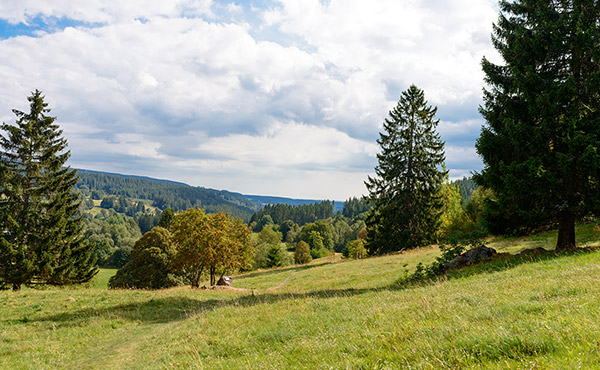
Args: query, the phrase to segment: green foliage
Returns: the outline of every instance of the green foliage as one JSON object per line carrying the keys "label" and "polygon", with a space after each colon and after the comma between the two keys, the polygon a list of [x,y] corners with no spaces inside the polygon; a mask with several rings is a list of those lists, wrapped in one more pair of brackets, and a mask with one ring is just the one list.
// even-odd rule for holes
{"label": "green foliage", "polygon": [[267,263],[266,262],[266,267],[282,267],[291,265],[293,262],[292,256],[289,254],[283,244],[279,244],[277,245],[271,245],[268,251],[266,259]]}
{"label": "green foliage", "polygon": [[319,232],[315,230],[309,232],[307,239],[311,249],[311,257],[314,259],[321,258],[329,255],[330,251],[326,248],[323,242],[323,238]]}
{"label": "green foliage", "polygon": [[482,64],[488,86],[484,91],[484,104],[480,110],[487,123],[476,143],[476,148],[484,163],[484,169],[475,178],[476,182],[494,191],[496,197],[487,207],[497,216],[498,228],[508,232],[521,228],[533,228],[559,222],[558,250],[575,247],[575,221],[591,213],[597,214],[600,208],[600,72],[598,39],[600,39],[600,9],[596,1],[566,1],[558,2],[527,0],[504,1],[500,2],[501,15],[494,28],[493,41],[504,63],[496,65],[484,58]]}
{"label": "green foliage", "polygon": [[364,214],[372,208],[368,201],[365,197],[358,198],[354,197],[351,197],[344,202],[343,206],[342,215],[347,218],[353,218],[360,215]]}
{"label": "green foliage", "polygon": [[367,257],[367,251],[365,247],[366,242],[362,239],[357,239],[347,243],[342,253],[345,258],[356,259],[362,259]]}
{"label": "green foliage", "polygon": [[[285,220],[290,220],[301,226],[307,223],[314,222],[320,219],[326,219],[334,216],[334,203],[330,201],[323,201],[319,203],[305,204],[295,206],[288,204],[266,204],[258,213],[258,219],[262,220],[263,217],[268,215],[273,223],[278,224],[282,224]],[[258,231],[263,228],[259,227]]]}
{"label": "green foliage", "polygon": [[168,230],[158,226],[149,231],[136,242],[131,254],[131,259],[126,265],[117,271],[116,275],[109,279],[109,288],[123,288],[154,289],[167,288],[184,284],[184,278],[181,273],[177,272],[173,265],[173,260],[177,252],[171,240],[171,236]]}
{"label": "green foliage", "polygon": [[445,240],[452,234],[457,231],[464,229],[469,221],[468,216],[461,205],[462,201],[459,188],[456,184],[445,183],[441,188],[440,192],[443,203],[442,209],[442,213],[440,217],[439,236],[440,240]]}
{"label": "green foliage", "polygon": [[463,177],[462,179],[456,180],[452,182],[452,185],[456,185],[459,190],[461,198],[461,204],[464,208],[470,200],[477,188],[477,184],[475,182],[472,177],[466,178],[468,177]]}
{"label": "green foliage", "polygon": [[292,263],[291,259],[282,243],[282,233],[274,230],[272,226],[269,226],[262,229],[257,238],[256,253],[254,257],[254,268],[261,268],[280,267],[289,265]]}
{"label": "green foliage", "polygon": [[[304,241],[310,245],[312,250],[317,251],[321,250],[321,243],[323,247],[323,248],[330,252],[334,251],[333,227],[325,220],[318,220],[318,221],[304,225],[301,230],[297,238],[297,241]],[[319,245],[314,243],[320,243]]]}
{"label": "green foliage", "polygon": [[437,233],[442,202],[438,191],[448,173],[441,169],[444,164],[444,144],[436,130],[439,121],[435,119],[437,108],[427,106],[423,91],[412,85],[408,90],[404,91],[396,107],[388,113],[390,117],[384,121],[384,132],[377,141],[382,151],[377,155],[378,163],[375,169],[376,177],[369,177],[365,183],[369,192],[369,201],[374,206],[366,220],[369,253],[380,254],[398,250],[426,245],[434,241]]}
{"label": "green foliage", "polygon": [[87,214],[82,218],[83,222],[83,232],[85,237],[94,247],[94,254],[96,257],[98,265],[104,267],[115,267],[119,268],[125,265],[129,260],[130,253],[135,243],[142,235],[142,234],[137,222],[132,218],[121,214],[116,214],[113,210],[111,215],[105,218],[100,216],[93,218]]}
{"label": "green foliage", "polygon": [[28,99],[30,106],[29,113],[13,110],[17,118],[15,125],[3,123],[0,128],[7,136],[0,136],[0,232],[0,289],[12,286],[13,290],[19,290],[22,285],[64,285],[88,282],[97,272],[92,254],[94,248],[83,239],[81,219],[77,216],[80,206],[79,195],[71,190],[77,182],[77,172],[65,166],[70,154],[67,150],[67,142],[55,121],[55,117],[48,116],[49,110],[40,91],[36,90]]}
{"label": "green foliage", "polygon": [[312,257],[310,251],[310,247],[306,242],[302,241],[301,241],[297,243],[294,254],[294,262],[297,264],[304,264],[308,263],[312,261]]}
{"label": "green foliage", "polygon": [[198,288],[203,272],[208,272],[211,286],[217,283],[217,273],[222,277],[226,274],[241,269],[246,269],[250,267],[254,250],[251,240],[251,232],[241,219],[235,219],[222,212],[210,215],[205,214],[203,210],[191,208],[175,217],[171,225],[173,238],[178,252],[175,260],[175,264],[179,270],[189,272],[192,286]]}
{"label": "green foliage", "polygon": [[162,212],[158,225],[159,226],[166,229],[169,229],[175,216],[175,211],[171,208],[167,208]]}

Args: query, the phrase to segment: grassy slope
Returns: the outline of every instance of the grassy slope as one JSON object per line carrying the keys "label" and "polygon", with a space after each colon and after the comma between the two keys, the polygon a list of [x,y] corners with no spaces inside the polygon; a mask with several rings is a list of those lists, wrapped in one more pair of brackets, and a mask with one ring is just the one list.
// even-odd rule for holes
{"label": "grassy slope", "polygon": [[[316,261],[307,266],[256,272],[236,277],[235,286],[249,289],[241,291],[193,290],[182,288],[160,291],[110,291],[102,289],[26,290],[18,293],[0,292],[0,368],[146,369],[215,368],[424,368],[600,368],[600,251],[590,251],[544,258],[503,261],[461,272],[434,284],[400,289],[393,284],[407,263],[410,267],[422,260],[431,261],[437,253],[437,249],[429,248],[399,255],[338,263],[335,258]],[[497,240],[489,244],[501,249],[512,250],[516,244],[529,247],[551,243],[552,234],[526,239]],[[596,230],[590,226],[579,231],[589,245],[600,239]],[[106,279],[112,272],[104,270],[102,278]]]}

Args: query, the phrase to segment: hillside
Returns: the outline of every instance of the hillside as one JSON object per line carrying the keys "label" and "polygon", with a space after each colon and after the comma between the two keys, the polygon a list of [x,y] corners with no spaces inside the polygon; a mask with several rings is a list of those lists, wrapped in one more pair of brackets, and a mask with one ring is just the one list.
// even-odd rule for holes
{"label": "hillside", "polygon": [[[101,192],[96,198],[108,195],[137,199],[146,199],[152,201],[153,206],[163,210],[170,207],[176,210],[182,210],[196,206],[203,208],[208,212],[217,212],[223,209],[238,217],[248,220],[252,214],[267,204],[278,204],[301,205],[321,202],[320,200],[302,199],[297,199],[282,197],[251,195],[245,195],[224,190],[218,190],[192,186],[179,182],[154,178],[78,169],[79,181],[77,188]],[[338,200],[334,205],[334,212],[341,211],[344,203]]]}
{"label": "hillside", "polygon": [[[597,338],[600,332],[600,250],[590,249],[572,253],[496,261],[457,272],[435,283],[401,287],[395,283],[405,268],[413,268],[417,262],[429,262],[440,252],[434,247],[383,257],[340,262],[339,257],[318,260],[309,265],[254,272],[235,277],[234,285],[238,290],[192,290],[186,287],[160,291],[111,291],[104,289],[73,289],[25,290],[18,293],[0,292],[2,320],[0,347],[0,368],[49,369],[175,369],[188,368],[237,369],[332,368],[411,368],[415,369],[448,368],[530,368],[551,369],[600,367]],[[500,250],[514,252],[525,247],[554,245],[553,233],[522,239],[495,239],[487,244]],[[596,225],[587,225],[578,229],[581,245],[597,246],[600,236]]]}

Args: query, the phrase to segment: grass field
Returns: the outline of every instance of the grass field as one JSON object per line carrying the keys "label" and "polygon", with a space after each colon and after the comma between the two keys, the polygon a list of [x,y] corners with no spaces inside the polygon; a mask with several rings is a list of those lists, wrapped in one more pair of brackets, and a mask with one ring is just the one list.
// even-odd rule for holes
{"label": "grass field", "polygon": [[[108,290],[103,288],[114,270],[102,270],[92,288],[9,291],[0,292],[0,369],[277,369],[296,368],[319,369],[437,369],[476,368],[551,369],[600,368],[600,251],[589,249],[571,253],[497,261],[457,272],[438,282],[401,288],[396,281],[419,261],[431,262],[439,252],[432,247],[401,254],[355,261],[341,261],[337,256],[314,261],[310,265],[254,272],[234,277],[234,286],[242,290],[192,290],[187,287],[158,291]],[[553,232],[533,237],[489,240],[488,244],[502,251],[516,252],[524,247],[552,246]],[[578,228],[581,244],[593,246],[600,240],[600,233],[593,224]]]}

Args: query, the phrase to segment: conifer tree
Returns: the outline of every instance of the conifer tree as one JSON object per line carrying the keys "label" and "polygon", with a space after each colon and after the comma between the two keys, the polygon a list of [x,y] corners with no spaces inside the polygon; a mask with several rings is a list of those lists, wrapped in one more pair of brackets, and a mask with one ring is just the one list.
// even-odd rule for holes
{"label": "conifer tree", "polygon": [[47,115],[49,110],[40,91],[36,90],[28,99],[30,106],[30,113],[13,110],[17,118],[15,125],[3,123],[1,129],[4,133],[0,138],[0,177],[0,287],[18,290],[24,285],[62,285],[88,282],[97,272],[92,255],[93,247],[83,241],[81,218],[76,216],[80,203],[77,195],[72,190],[77,181],[76,171],[64,166],[70,154],[58,125],[54,123],[56,118]]}
{"label": "conifer tree", "polygon": [[426,245],[434,240],[438,228],[442,202],[439,191],[447,172],[443,168],[445,158],[444,151],[444,144],[436,130],[439,120],[434,119],[437,109],[427,105],[423,91],[412,84],[409,89],[403,92],[400,100],[395,108],[389,112],[389,118],[384,121],[384,132],[377,141],[382,151],[377,155],[378,163],[375,169],[376,177],[369,177],[365,183],[369,192],[369,200],[373,206],[366,221],[368,242],[368,249],[371,254],[378,254]]}
{"label": "conifer tree", "polygon": [[480,110],[487,123],[475,145],[484,162],[484,170],[474,178],[477,183],[493,190],[497,199],[488,203],[489,215],[507,215],[511,217],[496,217],[496,223],[504,223],[504,229],[529,228],[555,223],[559,225],[556,249],[566,249],[575,247],[575,220],[592,213],[599,214],[600,200],[600,2],[591,0],[540,1],[532,0],[500,1],[500,15],[491,38],[504,62],[501,66],[484,59],[482,65],[488,87],[484,92],[484,104]]}

